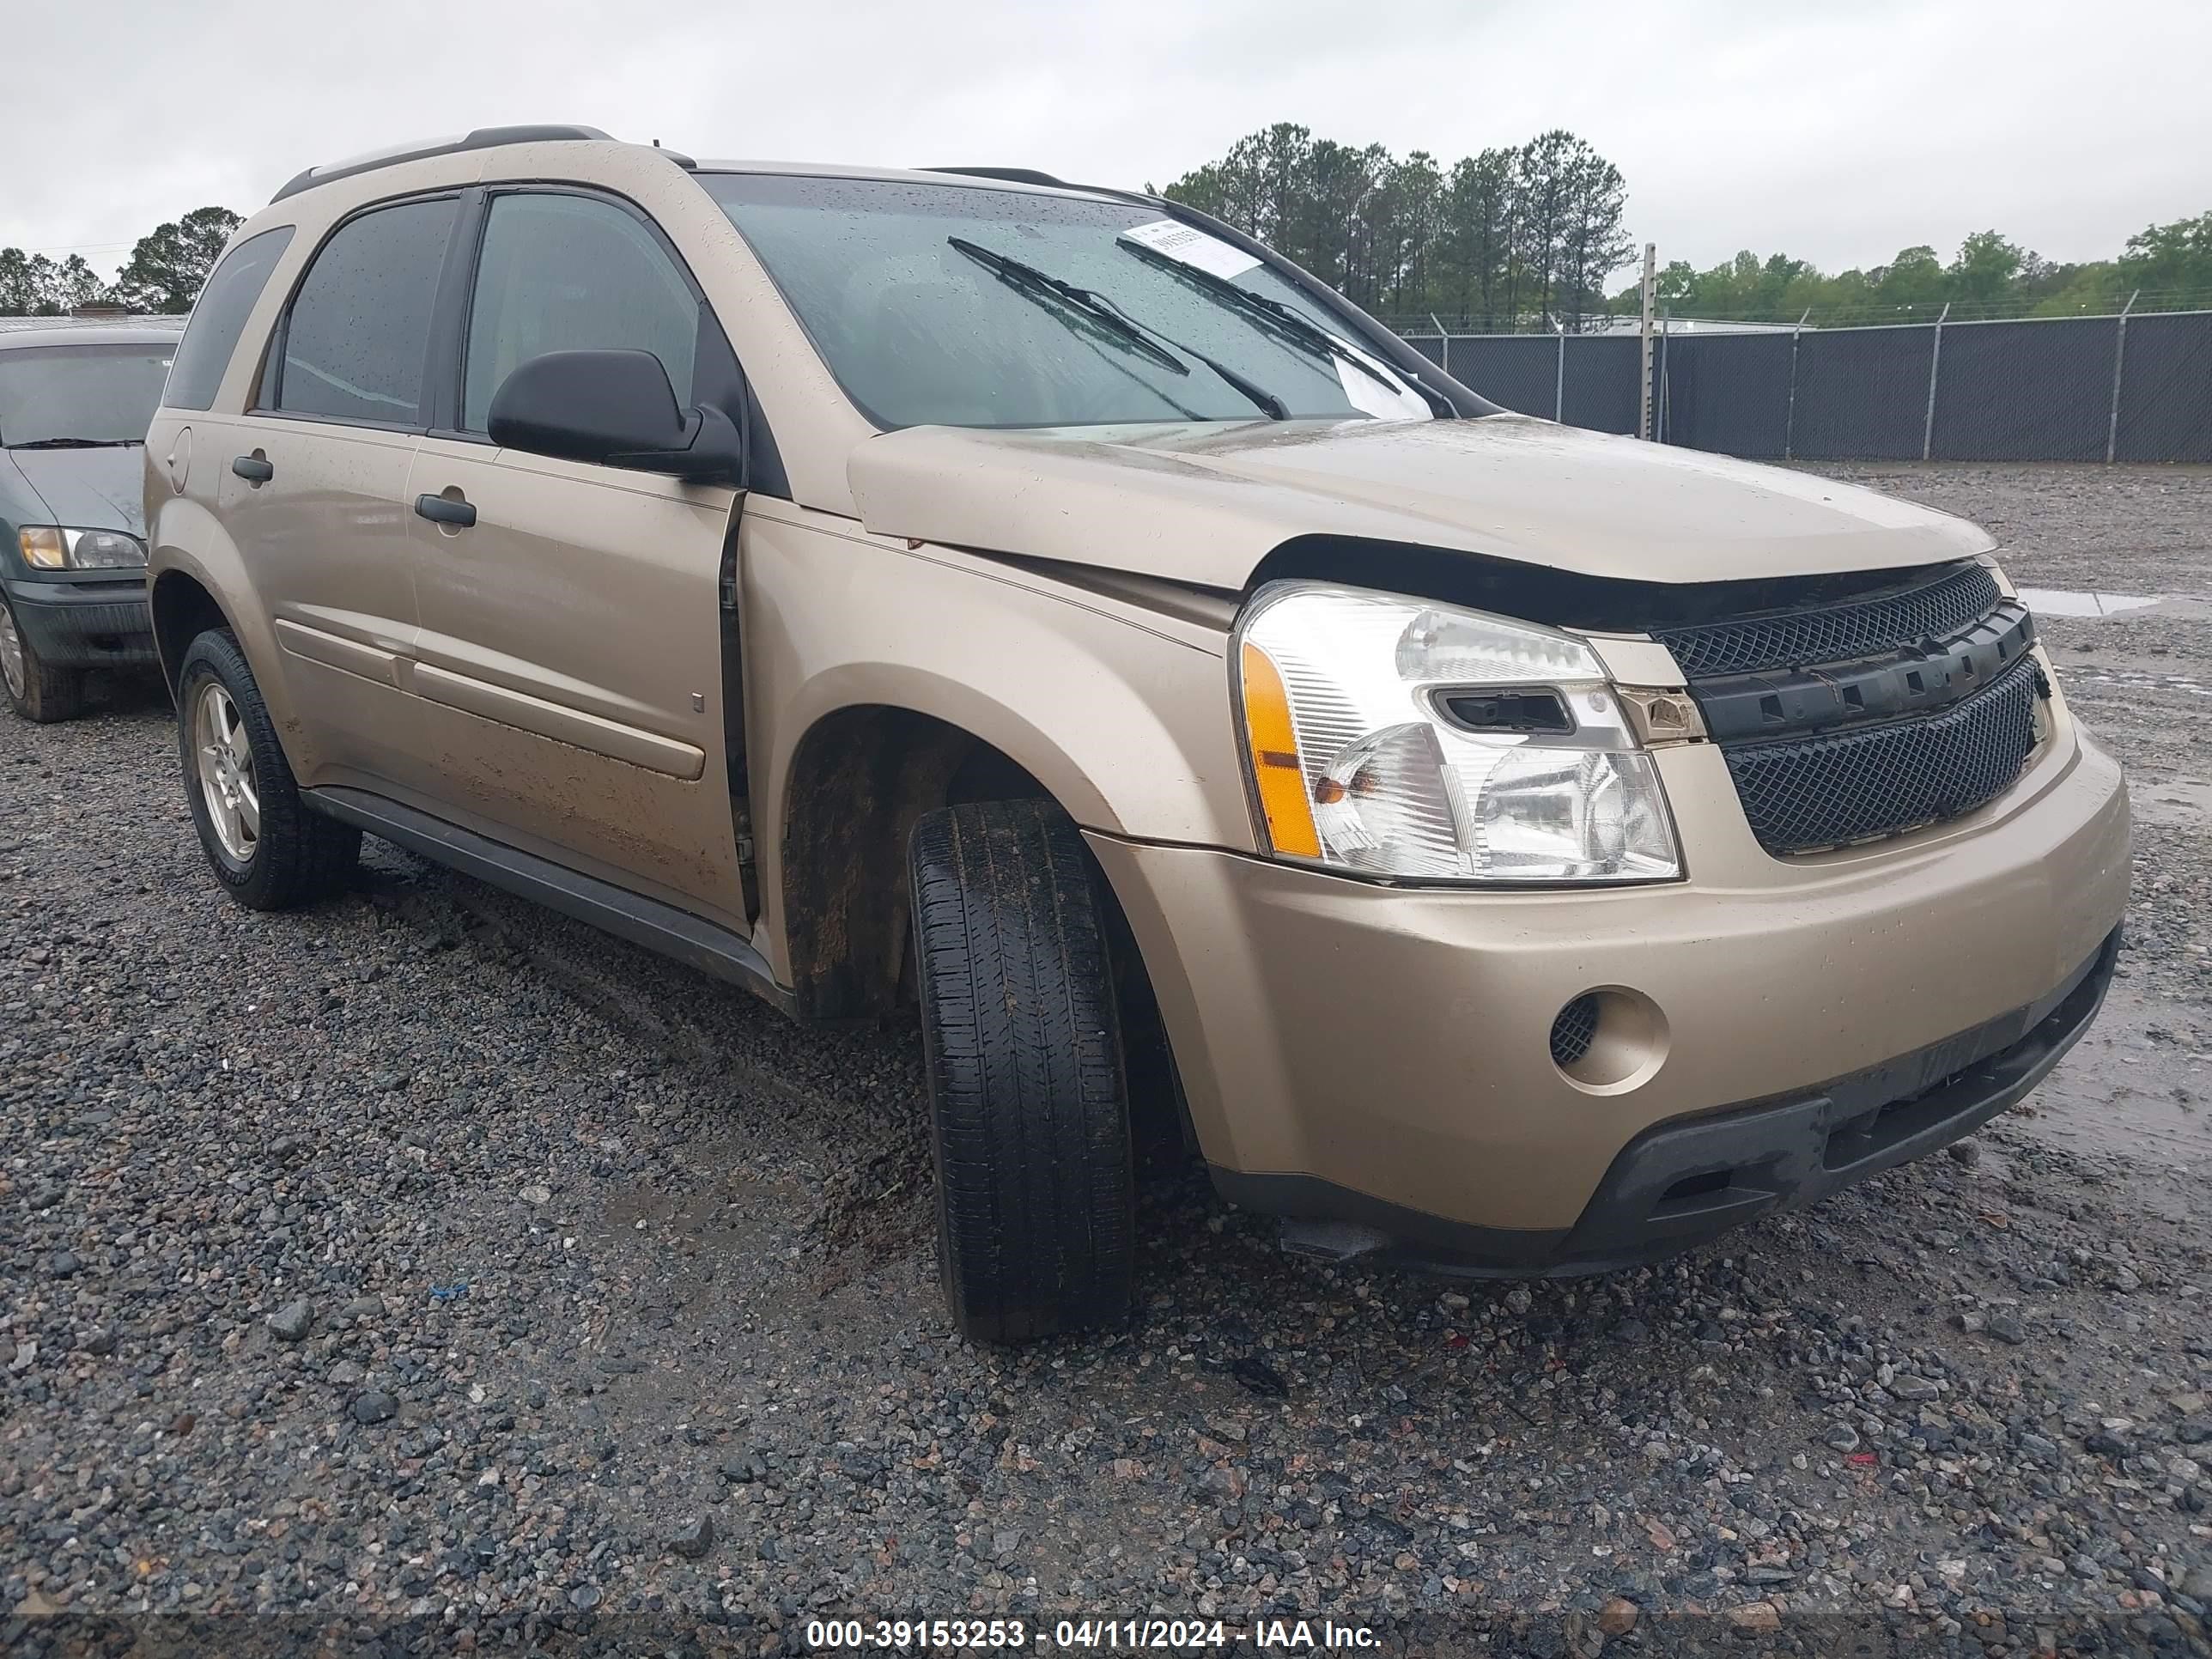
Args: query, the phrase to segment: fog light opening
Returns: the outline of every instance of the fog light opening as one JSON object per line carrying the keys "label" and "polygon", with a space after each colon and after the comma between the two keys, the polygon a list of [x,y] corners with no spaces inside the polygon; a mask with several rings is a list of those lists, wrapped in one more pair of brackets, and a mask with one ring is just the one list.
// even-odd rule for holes
{"label": "fog light opening", "polygon": [[1586,994],[1572,1000],[1562,1008],[1553,1022],[1550,1036],[1550,1050],[1555,1064],[1565,1070],[1582,1061],[1587,1055],[1598,1027],[1599,1008],[1596,996]]}
{"label": "fog light opening", "polygon": [[1560,1073],[1577,1086],[1590,1092],[1619,1093],[1638,1087],[1657,1072],[1668,1052],[1668,1031],[1664,1016],[1651,999],[1635,990],[1616,988],[1595,988],[1569,1000],[1555,1017],[1549,1036],[1551,1055]]}

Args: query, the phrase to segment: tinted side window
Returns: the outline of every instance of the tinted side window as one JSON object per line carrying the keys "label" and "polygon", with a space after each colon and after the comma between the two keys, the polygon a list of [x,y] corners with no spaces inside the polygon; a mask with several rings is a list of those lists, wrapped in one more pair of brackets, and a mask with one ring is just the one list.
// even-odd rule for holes
{"label": "tinted side window", "polygon": [[250,313],[294,234],[294,227],[281,226],[259,233],[230,248],[219,263],[193,307],[185,331],[174,356],[162,396],[163,404],[175,409],[205,410],[210,407]]}
{"label": "tinted side window", "polygon": [[365,213],[342,226],[317,254],[292,301],[274,406],[286,411],[342,420],[413,425],[417,422],[428,344],[442,263],[458,204],[449,198],[407,203]]}
{"label": "tinted side window", "polygon": [[699,303],[683,276],[652,233],[634,215],[609,202],[574,195],[521,193],[494,198],[487,218],[468,331],[462,416],[463,429],[483,433],[493,398],[509,373],[531,358],[557,349],[642,349],[659,357],[681,407],[692,403],[694,360],[699,323]]}

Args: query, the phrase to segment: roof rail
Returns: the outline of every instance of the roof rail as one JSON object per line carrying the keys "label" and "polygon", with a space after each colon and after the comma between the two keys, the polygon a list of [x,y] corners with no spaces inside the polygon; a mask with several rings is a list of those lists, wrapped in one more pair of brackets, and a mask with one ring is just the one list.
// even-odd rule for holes
{"label": "roof rail", "polygon": [[478,128],[458,138],[440,138],[396,147],[309,168],[293,177],[270,198],[272,204],[325,183],[409,161],[509,144],[556,141],[611,141],[611,135],[593,126],[564,124],[536,124]]}
{"label": "roof rail", "polygon": [[994,179],[1003,181],[1064,189],[1084,189],[1088,187],[1071,184],[1060,179],[1037,170],[1015,167],[937,167],[920,169],[927,172]]}

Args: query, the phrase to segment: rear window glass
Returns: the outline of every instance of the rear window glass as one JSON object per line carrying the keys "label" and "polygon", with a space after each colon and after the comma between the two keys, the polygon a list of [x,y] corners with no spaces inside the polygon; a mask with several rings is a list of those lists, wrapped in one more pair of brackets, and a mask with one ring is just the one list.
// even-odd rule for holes
{"label": "rear window glass", "polygon": [[363,214],[340,227],[319,252],[291,302],[275,405],[280,410],[350,422],[413,426],[418,422],[424,368],[440,276],[457,208],[454,198],[410,202]]}
{"label": "rear window glass", "polygon": [[294,226],[279,226],[260,233],[231,247],[218,264],[195,305],[169,373],[161,401],[168,407],[187,410],[209,409],[250,313],[295,233]]}

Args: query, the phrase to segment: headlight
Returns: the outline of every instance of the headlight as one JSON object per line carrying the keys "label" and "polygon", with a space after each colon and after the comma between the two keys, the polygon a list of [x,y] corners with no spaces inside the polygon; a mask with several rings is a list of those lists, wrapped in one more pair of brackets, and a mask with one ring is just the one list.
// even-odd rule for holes
{"label": "headlight", "polygon": [[1387,878],[1470,883],[1648,881],[1680,875],[1675,838],[1656,769],[1637,742],[1601,660],[1579,640],[1552,629],[1445,605],[1315,583],[1288,582],[1265,587],[1243,616],[1237,633],[1248,768],[1271,851],[1278,856]]}
{"label": "headlight", "polygon": [[148,561],[144,544],[130,533],[111,530],[69,528],[54,526],[27,526],[18,530],[19,548],[27,564],[38,569],[142,568]]}

